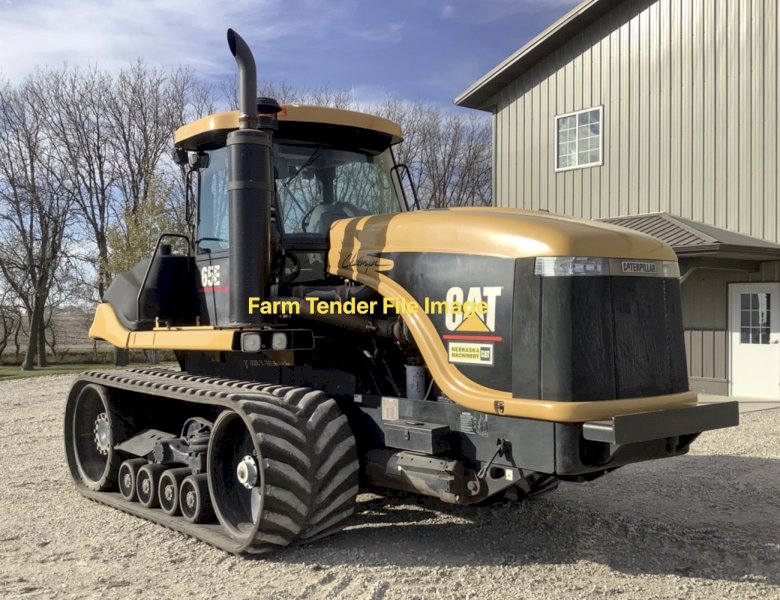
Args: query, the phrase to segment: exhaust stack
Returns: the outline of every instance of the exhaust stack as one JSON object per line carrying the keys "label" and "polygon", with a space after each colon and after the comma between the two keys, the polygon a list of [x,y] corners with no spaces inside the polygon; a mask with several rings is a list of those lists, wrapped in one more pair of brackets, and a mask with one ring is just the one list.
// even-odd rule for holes
{"label": "exhaust stack", "polygon": [[270,278],[270,209],[273,198],[272,138],[267,132],[258,130],[257,87],[256,67],[252,53],[245,41],[230,28],[227,33],[227,40],[239,70],[239,129],[227,135],[228,161],[229,233],[229,321],[232,326],[256,325],[261,321],[260,316],[251,314],[249,308],[249,298],[267,298]]}
{"label": "exhaust stack", "polygon": [[244,40],[232,29],[227,30],[227,39],[230,50],[236,61],[239,73],[239,109],[240,113],[239,124],[239,129],[256,129],[258,117],[256,91],[257,93],[257,83],[256,66],[252,52]]}

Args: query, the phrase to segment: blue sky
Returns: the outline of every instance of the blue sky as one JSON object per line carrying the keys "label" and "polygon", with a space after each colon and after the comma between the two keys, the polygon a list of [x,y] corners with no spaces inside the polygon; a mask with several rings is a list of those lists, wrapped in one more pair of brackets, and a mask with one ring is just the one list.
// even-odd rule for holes
{"label": "blue sky", "polygon": [[400,0],[380,2],[375,0],[223,0],[130,0],[0,0],[0,75],[17,82],[37,65],[83,64],[94,63],[113,70],[139,57],[153,65],[189,64],[204,79],[211,82],[233,74],[234,67],[225,42],[225,29],[233,27],[246,38],[255,53],[260,77],[310,87],[325,85],[340,89],[353,89],[355,100],[366,105],[390,94],[408,100],[425,100],[447,105],[465,88],[576,4],[576,0]]}

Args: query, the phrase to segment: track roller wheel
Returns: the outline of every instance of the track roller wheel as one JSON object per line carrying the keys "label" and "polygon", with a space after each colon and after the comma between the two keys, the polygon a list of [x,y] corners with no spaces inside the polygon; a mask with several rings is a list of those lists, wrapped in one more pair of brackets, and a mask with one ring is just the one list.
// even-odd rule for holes
{"label": "track roller wheel", "polygon": [[183,479],[192,473],[192,469],[184,467],[184,468],[167,469],[160,477],[158,485],[158,499],[159,505],[163,512],[169,515],[177,515],[179,512],[179,490]]}
{"label": "track roller wheel", "polygon": [[89,383],[79,389],[75,388],[69,397],[65,415],[65,430],[66,452],[69,466],[75,479],[81,482],[89,489],[95,491],[105,491],[115,489],[117,481],[117,471],[122,459],[113,447],[126,438],[126,428],[120,416],[114,411],[106,388],[97,384]]}
{"label": "track roller wheel", "polygon": [[119,492],[122,498],[127,501],[133,501],[137,500],[136,492],[137,474],[140,468],[148,463],[147,459],[143,458],[135,458],[124,461],[120,466],[118,473],[118,484]]}
{"label": "track roller wheel", "polygon": [[209,492],[207,474],[187,475],[182,481],[179,490],[179,506],[182,516],[187,520],[193,523],[205,523],[214,521],[214,513]]}
{"label": "track roller wheel", "polygon": [[136,493],[139,503],[148,508],[154,508],[158,506],[158,486],[160,477],[167,468],[165,465],[149,463],[139,468],[136,478]]}

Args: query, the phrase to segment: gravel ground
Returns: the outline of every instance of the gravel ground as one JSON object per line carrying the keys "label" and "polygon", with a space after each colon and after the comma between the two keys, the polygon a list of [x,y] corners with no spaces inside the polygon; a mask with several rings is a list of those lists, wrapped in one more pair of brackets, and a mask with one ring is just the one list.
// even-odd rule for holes
{"label": "gravel ground", "polygon": [[230,556],[194,540],[82,498],[73,488],[63,457],[61,434],[65,395],[73,376],[57,376],[0,383],[0,471],[4,480],[0,500],[0,595],[7,597],[96,597],[373,598],[532,598],[588,597],[599,594],[625,598],[780,598],[780,409],[744,415],[741,428],[703,434],[689,456],[626,467],[590,484],[563,484],[556,492],[536,501],[479,508],[452,507],[436,501],[400,493],[360,495],[360,510],[344,533],[309,546],[290,548],[269,558],[247,559]]}

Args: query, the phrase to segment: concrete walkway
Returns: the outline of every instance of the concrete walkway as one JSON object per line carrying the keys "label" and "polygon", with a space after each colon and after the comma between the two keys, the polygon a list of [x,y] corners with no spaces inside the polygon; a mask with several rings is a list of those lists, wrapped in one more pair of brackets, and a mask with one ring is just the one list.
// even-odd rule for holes
{"label": "concrete walkway", "polygon": [[780,408],[780,401],[774,400],[755,398],[720,396],[700,393],[699,396],[699,403],[711,403],[733,401],[735,400],[739,402],[739,410],[740,414],[752,412],[777,409]]}

